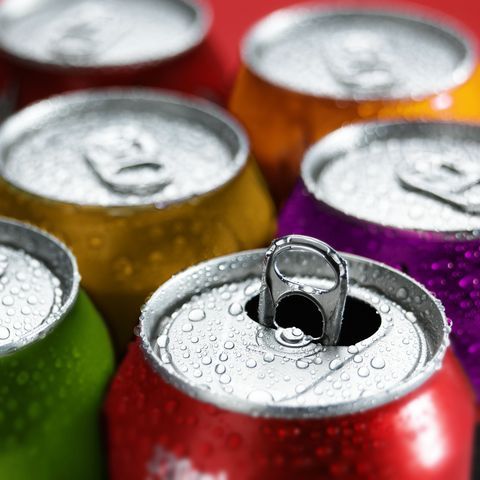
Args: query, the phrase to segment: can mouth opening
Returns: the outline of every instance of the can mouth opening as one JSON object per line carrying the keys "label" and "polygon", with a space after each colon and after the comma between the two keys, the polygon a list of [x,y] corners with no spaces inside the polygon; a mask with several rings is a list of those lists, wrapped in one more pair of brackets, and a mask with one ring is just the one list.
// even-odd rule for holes
{"label": "can mouth opening", "polygon": [[[377,309],[365,302],[352,296],[347,296],[340,335],[337,346],[349,346],[354,345],[373,336],[379,329],[381,325],[381,317]],[[276,323],[283,328],[295,327],[301,330],[303,334],[315,338],[319,338],[323,335],[324,323],[321,313],[313,302],[303,295],[289,295],[280,301],[276,313]],[[245,311],[250,319],[260,324],[258,314],[259,295],[255,295],[246,302]]]}

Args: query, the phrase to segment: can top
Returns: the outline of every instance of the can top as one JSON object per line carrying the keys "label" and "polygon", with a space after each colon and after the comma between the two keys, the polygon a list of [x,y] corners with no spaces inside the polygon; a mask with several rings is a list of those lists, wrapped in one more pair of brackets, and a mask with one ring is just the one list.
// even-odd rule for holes
{"label": "can top", "polygon": [[302,177],[307,188],[317,200],[342,213],[360,220],[394,228],[432,233],[453,238],[477,238],[480,233],[480,127],[468,124],[440,122],[373,122],[345,127],[328,135],[318,142],[306,153],[302,166]]}
{"label": "can top", "polygon": [[205,101],[144,89],[105,89],[58,96],[27,108],[8,119],[0,130],[0,164],[2,177],[15,187],[51,200],[79,205],[102,206],[147,206],[154,205],[158,208],[210,192],[223,186],[238,174],[246,163],[248,156],[248,142],[240,126],[224,111]]}
{"label": "can top", "polygon": [[202,42],[210,26],[210,13],[193,0],[82,0],[78,1],[54,0],[3,0],[0,5],[0,49],[13,59],[40,67],[96,70],[139,67],[163,62],[187,52]]}
{"label": "can top", "polygon": [[343,100],[382,100],[420,98],[434,95],[464,83],[471,76],[475,63],[474,44],[467,33],[446,23],[438,23],[434,18],[426,18],[421,11],[417,14],[406,14],[394,11],[369,8],[327,8],[313,4],[282,9],[269,15],[254,26],[244,39],[242,49],[243,61],[252,71],[269,83],[293,91],[315,96]]}
{"label": "can top", "polygon": [[46,336],[64,317],[73,305],[77,297],[79,286],[79,276],[75,259],[68,249],[53,237],[31,226],[0,218],[0,356],[11,353]]}
{"label": "can top", "polygon": [[174,277],[157,290],[143,309],[140,325],[142,347],[155,371],[171,384],[190,395],[223,408],[253,415],[294,418],[334,416],[373,408],[404,395],[425,381],[441,364],[448,341],[449,328],[440,304],[420,285],[401,273],[373,261],[350,255],[340,256],[325,244],[312,238],[292,235],[275,241],[268,250],[249,251],[212,260],[191,268]]}

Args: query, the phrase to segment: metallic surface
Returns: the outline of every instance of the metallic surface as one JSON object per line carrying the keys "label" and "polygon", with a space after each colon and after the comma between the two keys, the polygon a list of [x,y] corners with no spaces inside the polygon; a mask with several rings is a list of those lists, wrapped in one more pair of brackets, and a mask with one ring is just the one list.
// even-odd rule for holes
{"label": "metallic surface", "polygon": [[72,2],[67,0],[5,0],[0,7],[0,48],[9,55],[24,62],[37,63],[40,68],[87,68],[91,69],[133,67],[143,64],[164,62],[195,47],[204,39],[210,23],[209,13],[192,0],[137,0],[133,2],[125,0],[84,0]]}
{"label": "metallic surface", "polygon": [[[251,138],[253,150],[266,177],[277,202],[281,204],[293,187],[298,176],[301,159],[307,147],[326,134],[346,124],[363,120],[396,118],[415,119],[452,119],[477,120],[480,109],[480,71],[474,66],[476,55],[468,34],[444,18],[421,13],[405,15],[394,10],[354,9],[341,8],[330,10],[311,5],[287,8],[271,15],[258,24],[245,39],[243,53],[243,64],[230,100],[230,109],[244,124]],[[329,58],[347,80],[361,79],[362,85],[335,82],[330,83],[331,75],[320,75],[317,70],[324,65],[324,58]],[[388,35],[395,46],[390,53],[378,48],[388,46],[388,42],[381,42],[371,35]],[[425,60],[418,69],[412,67],[424,54],[437,62],[428,67]],[[305,52],[320,52],[313,62],[298,53]],[[323,37],[328,35],[328,43],[312,41],[310,35]],[[389,58],[378,71],[378,56]],[[346,42],[354,46],[343,48],[349,55],[336,51]],[[371,32],[372,18],[377,22],[379,32]],[[393,65],[395,75],[386,75],[387,65]],[[415,47],[402,49],[415,39]],[[264,68],[259,66],[264,58],[269,59]],[[442,55],[426,53],[442,49]],[[386,89],[380,84],[391,78]],[[354,35],[352,42],[348,28],[352,27]],[[282,54],[283,60],[277,61],[276,56]],[[279,71],[284,73],[284,77],[278,77]],[[406,62],[405,51],[410,59]],[[361,73],[352,74],[352,69]],[[342,28],[337,33],[339,23]]]}
{"label": "metallic surface", "polygon": [[[348,127],[328,136],[311,149],[303,166],[302,180],[286,205],[280,217],[279,232],[283,235],[291,233],[310,235],[336,245],[342,250],[357,253],[386,263],[402,270],[421,282],[439,298],[445,306],[447,315],[453,322],[452,340],[454,348],[474,385],[478,397],[480,393],[479,328],[480,317],[478,313],[480,305],[478,272],[480,267],[480,247],[478,237],[478,214],[463,205],[475,205],[477,186],[469,177],[477,169],[478,127],[470,125],[434,123],[414,124],[398,124],[380,123]],[[405,172],[411,172],[411,158],[423,165],[420,173],[426,170],[430,172],[427,177],[434,194],[405,185]],[[445,192],[457,189],[458,185],[466,185],[455,195],[457,205],[453,204],[450,197],[445,198]],[[334,175],[336,167],[343,163],[343,158],[348,165],[339,176]],[[417,172],[413,177],[414,181],[425,178]],[[352,184],[352,172],[359,174]],[[355,159],[363,156],[363,161],[355,164]],[[431,174],[432,163],[436,176]]]}
{"label": "metallic surface", "polygon": [[[278,341],[277,330],[293,333],[296,327],[268,328],[256,322],[249,306],[261,289],[263,251],[250,251],[205,262],[178,275],[161,287],[146,304],[141,320],[139,341],[132,345],[112,385],[106,405],[108,421],[110,473],[113,480],[159,479],[169,475],[213,480],[304,479],[328,478],[386,480],[413,480],[419,478],[442,480],[469,479],[474,419],[473,395],[455,359],[446,347],[448,327],[440,306],[424,288],[399,272],[358,257],[346,256],[350,274],[349,299],[357,298],[374,307],[381,320],[379,331],[355,344],[325,347],[315,342],[288,347]],[[328,262],[306,250],[291,250],[278,259],[280,271],[305,287],[315,285],[331,286],[336,276]],[[366,325],[372,312],[350,319]],[[301,309],[291,319],[294,325],[301,320]]]}
{"label": "metallic surface", "polygon": [[250,70],[267,82],[286,89],[310,95],[349,100],[397,99],[429,96],[455,87],[465,82],[473,72],[475,59],[470,41],[461,34],[452,29],[423,17],[385,10],[340,8],[331,10],[312,4],[278,11],[262,20],[252,28],[243,43],[242,55],[244,63]]}
{"label": "metallic surface", "polygon": [[[246,137],[234,120],[209,103],[143,90],[106,90],[58,97],[35,105],[11,118],[0,131],[0,153],[3,176],[13,173],[16,161],[35,166],[36,178],[30,177],[25,169],[14,171],[25,182],[19,187],[4,178],[0,183],[1,213],[28,220],[54,233],[70,245],[78,260],[85,287],[108,321],[120,350],[125,348],[139,315],[140,306],[154,289],[173,274],[201,260],[242,249],[262,246],[269,241],[275,227],[273,206],[254,163],[249,157]],[[158,158],[152,149],[152,138],[165,168],[165,178],[146,175]],[[79,141],[73,142],[62,135],[63,124]],[[118,174],[109,168],[113,164],[130,167]],[[152,184],[150,178],[171,180],[168,185]],[[118,150],[119,141],[109,142],[114,137],[130,147]],[[92,171],[91,160],[97,163],[97,175]],[[107,136],[104,142],[97,141],[99,134]],[[99,128],[105,116],[108,122]],[[152,187],[160,190],[152,195]],[[86,114],[90,122],[83,122]]]}
{"label": "metallic surface", "polygon": [[113,352],[105,326],[85,293],[78,290],[79,279],[74,258],[60,242],[38,230],[16,222],[0,220],[0,337],[0,478],[20,480],[48,480],[66,478],[78,480],[103,478],[104,463],[98,419],[104,390],[113,370]]}

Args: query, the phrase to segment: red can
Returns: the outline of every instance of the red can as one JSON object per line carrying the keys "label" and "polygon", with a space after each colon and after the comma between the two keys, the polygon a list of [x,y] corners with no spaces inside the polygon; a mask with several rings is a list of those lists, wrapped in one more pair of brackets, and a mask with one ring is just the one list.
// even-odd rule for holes
{"label": "red can", "polygon": [[77,2],[31,0],[3,0],[0,4],[0,52],[7,63],[18,86],[17,107],[21,107],[33,101],[66,91],[104,86],[147,86],[174,89],[219,101],[223,100],[228,87],[226,76],[208,34],[212,18],[209,9],[193,0],[136,0],[132,2],[121,0],[89,0]]}
{"label": "red can", "polygon": [[276,240],[267,251],[256,250],[220,258],[195,266],[171,279],[154,294],[143,309],[137,342],[133,344],[113,383],[106,406],[108,420],[110,473],[113,480],[160,479],[233,480],[287,479],[464,480],[469,479],[474,420],[474,404],[471,390],[448,345],[449,325],[438,302],[422,286],[398,271],[351,254],[342,257],[325,244],[309,237],[291,236]]}

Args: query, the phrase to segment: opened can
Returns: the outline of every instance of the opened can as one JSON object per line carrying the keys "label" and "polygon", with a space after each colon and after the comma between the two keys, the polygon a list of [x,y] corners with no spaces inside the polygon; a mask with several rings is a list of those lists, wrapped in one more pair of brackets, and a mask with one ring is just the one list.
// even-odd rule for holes
{"label": "opened can", "polygon": [[243,249],[266,245],[271,240],[275,227],[274,207],[254,162],[249,156],[248,140],[242,130],[228,114],[204,101],[146,90],[99,90],[62,96],[36,104],[11,117],[0,130],[0,211],[9,216],[27,220],[54,233],[71,246],[78,260],[85,288],[108,321],[119,351],[126,347],[146,297],[173,274],[202,260]]}
{"label": "opened can", "polygon": [[308,234],[336,244],[342,249],[382,261],[402,270],[423,283],[442,301],[453,324],[453,345],[473,383],[478,397],[480,393],[480,241],[479,237],[480,219],[480,164],[478,160],[480,126],[437,122],[433,123],[375,123],[346,127],[325,137],[308,152],[302,166],[302,181],[286,205],[279,223],[280,232]]}
{"label": "opened can", "polygon": [[464,374],[448,348],[449,327],[440,304],[423,287],[401,273],[372,261],[350,255],[341,256],[324,243],[308,237],[290,236],[276,240],[268,250],[249,251],[205,262],[176,276],[158,289],[144,308],[140,322],[138,343],[133,344],[111,387],[106,405],[109,436],[110,473],[113,480],[184,478],[223,480],[339,478],[343,479],[414,480],[420,478],[436,480],[469,479],[474,419],[473,395]]}
{"label": "opened can", "polygon": [[104,479],[104,455],[99,422],[102,399],[113,368],[113,351],[104,323],[88,298],[79,288],[79,277],[74,257],[60,242],[40,231],[15,222],[0,219],[0,478],[13,480]]}
{"label": "opened can", "polygon": [[227,79],[215,48],[208,34],[211,22],[211,13],[205,4],[192,0],[136,0],[132,2],[123,0],[84,0],[78,1],[50,0],[3,0],[0,4],[0,53],[6,61],[17,83],[18,91],[17,106],[21,107],[33,101],[66,91],[106,86],[144,86],[170,88],[220,101],[225,100]]}
{"label": "opened can", "polygon": [[478,119],[480,110],[480,73],[477,68],[474,44],[468,33],[448,20],[418,11],[407,14],[392,10],[339,8],[327,9],[321,5],[310,4],[284,9],[270,15],[254,26],[243,41],[242,52],[243,66],[238,76],[230,103],[231,110],[244,124],[251,138],[253,151],[259,161],[277,201],[282,203],[290,192],[298,176],[301,159],[307,147],[324,135],[346,123],[379,118],[418,118]]}

